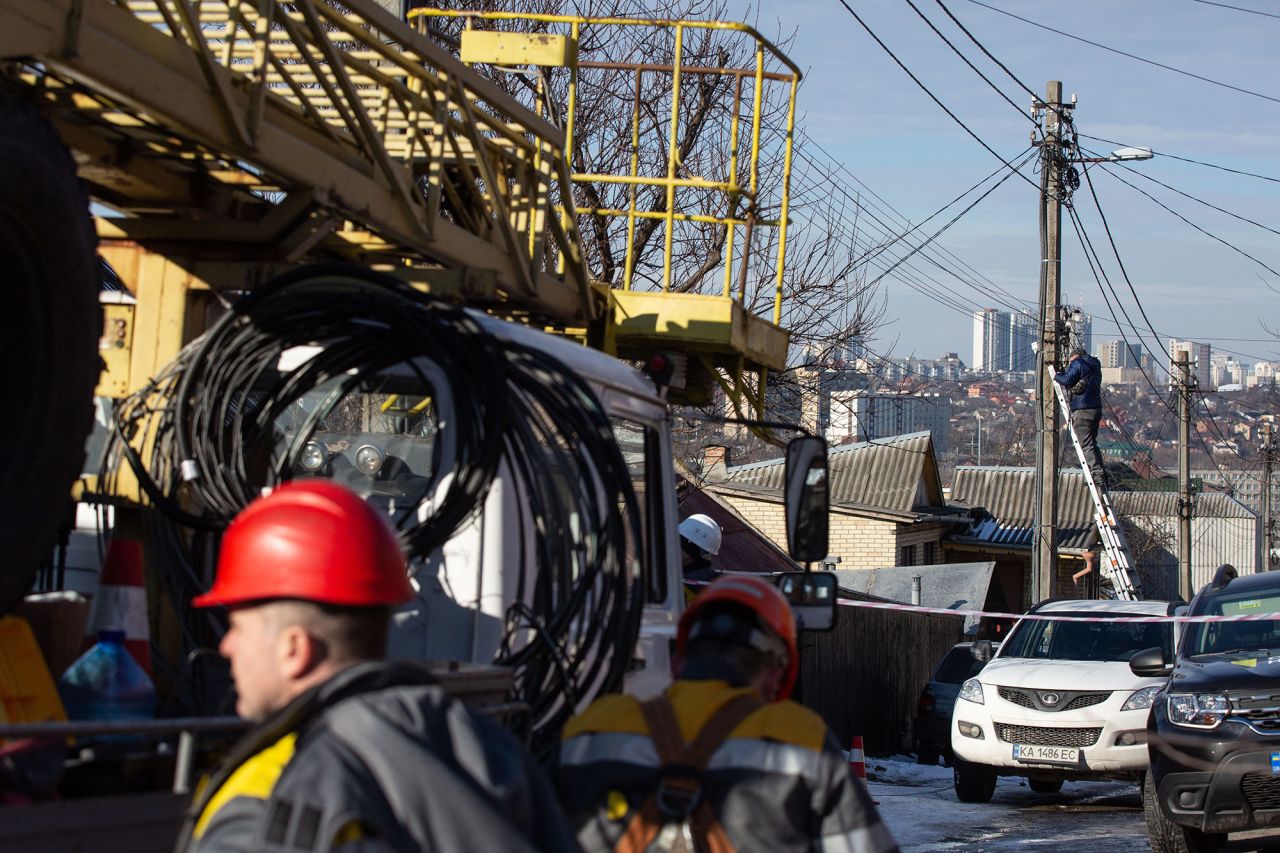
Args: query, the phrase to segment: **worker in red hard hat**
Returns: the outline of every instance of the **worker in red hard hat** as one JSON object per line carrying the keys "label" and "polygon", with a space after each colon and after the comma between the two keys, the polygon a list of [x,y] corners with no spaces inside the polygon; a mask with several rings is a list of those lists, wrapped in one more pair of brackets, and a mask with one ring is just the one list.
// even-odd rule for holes
{"label": "worker in red hard hat", "polygon": [[769,581],[749,576],[725,576],[711,584],[682,616],[677,633],[677,680],[664,694],[644,702],[623,694],[602,697],[566,725],[559,754],[557,788],[570,821],[585,851],[671,849],[728,850],[810,851],[816,849],[891,851],[898,849],[861,783],[853,777],[837,743],[818,714],[789,700],[798,672],[796,627],[788,602]]}
{"label": "worker in red hard hat", "polygon": [[422,666],[383,661],[392,608],[414,596],[397,537],[385,518],[351,491],[326,480],[289,482],[245,508],[224,532],[214,586],[192,602],[197,607],[227,607],[230,626],[219,648],[230,663],[239,714],[258,723],[196,795],[177,845],[179,851],[326,850],[349,845],[358,850],[573,849],[574,844],[547,786],[511,735],[452,700]]}

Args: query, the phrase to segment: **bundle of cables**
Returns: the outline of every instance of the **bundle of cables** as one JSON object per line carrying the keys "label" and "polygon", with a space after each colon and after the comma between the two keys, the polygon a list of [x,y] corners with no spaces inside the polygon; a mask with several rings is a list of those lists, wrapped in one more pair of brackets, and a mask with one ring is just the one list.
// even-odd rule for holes
{"label": "bundle of cables", "polygon": [[[220,627],[184,605],[208,584],[219,534],[234,515],[265,489],[292,478],[313,435],[349,396],[380,385],[387,374],[417,377],[416,396],[432,400],[440,416],[431,474],[410,498],[393,505],[391,518],[412,561],[432,556],[477,512],[503,461],[521,498],[521,554],[510,570],[518,577],[497,662],[513,667],[517,698],[529,706],[533,746],[547,748],[581,699],[620,688],[639,629],[643,595],[639,509],[628,470],[603,407],[584,380],[548,353],[495,338],[470,312],[428,297],[400,280],[352,265],[302,268],[252,291],[147,386],[117,407],[115,435],[104,455],[102,482],[109,489],[124,462],[153,506],[169,595],[183,619],[187,649],[208,646]],[[293,418],[289,439],[282,441],[280,421]]]}

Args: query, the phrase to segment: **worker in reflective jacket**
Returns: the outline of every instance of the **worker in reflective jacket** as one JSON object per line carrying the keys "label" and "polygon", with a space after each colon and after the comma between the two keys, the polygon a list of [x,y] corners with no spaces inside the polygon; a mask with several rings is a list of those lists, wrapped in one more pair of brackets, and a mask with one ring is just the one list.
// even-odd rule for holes
{"label": "worker in reflective jacket", "polygon": [[196,794],[177,848],[192,851],[327,850],[347,846],[364,851],[573,849],[574,842],[547,786],[509,734],[450,699],[421,666],[383,661],[391,607],[412,597],[407,568],[394,532],[384,518],[353,493],[329,481],[315,480],[287,484],[249,505],[229,526],[223,537],[214,587],[193,602],[197,607],[226,606],[230,625],[221,645],[237,689],[237,713],[259,723]]}
{"label": "worker in reflective jacket", "polygon": [[556,789],[585,851],[642,851],[648,849],[805,851],[817,849],[891,852],[897,848],[861,783],[854,779],[833,736],[818,715],[789,700],[798,670],[796,631],[789,605],[775,586],[757,577],[727,576],[712,583],[683,615],[677,634],[677,679],[665,693],[644,703],[623,694],[602,697],[566,725],[559,753]]}

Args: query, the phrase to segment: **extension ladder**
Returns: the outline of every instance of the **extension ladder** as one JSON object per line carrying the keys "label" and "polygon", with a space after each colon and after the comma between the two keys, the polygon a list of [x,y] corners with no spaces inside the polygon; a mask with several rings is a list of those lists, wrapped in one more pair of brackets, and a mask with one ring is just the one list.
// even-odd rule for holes
{"label": "extension ladder", "polygon": [[1053,379],[1053,369],[1050,365],[1047,370],[1067,427],[1067,431],[1079,462],[1094,508],[1094,520],[1104,546],[1104,557],[1101,568],[1104,574],[1111,582],[1118,599],[1137,600],[1142,598],[1140,580],[1133,568],[1126,537],[1119,523],[1108,493],[1093,478],[1084,450],[1071,426],[1070,409],[1064,388]]}

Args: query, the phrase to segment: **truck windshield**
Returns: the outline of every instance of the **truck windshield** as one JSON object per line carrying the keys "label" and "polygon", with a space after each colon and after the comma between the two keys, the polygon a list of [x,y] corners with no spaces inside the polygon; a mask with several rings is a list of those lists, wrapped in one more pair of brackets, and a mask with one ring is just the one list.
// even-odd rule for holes
{"label": "truck windshield", "polygon": [[1280,649],[1280,595],[1255,594],[1251,595],[1219,595],[1209,600],[1199,615],[1216,616],[1237,616],[1277,614],[1277,618],[1254,621],[1231,621],[1188,624],[1184,647],[1189,655],[1266,651]]}
{"label": "truck windshield", "polygon": [[1036,659],[1126,662],[1138,651],[1157,646],[1163,647],[1168,658],[1172,658],[1172,628],[1170,623],[1127,623],[1086,621],[1091,618],[1104,618],[1120,614],[1092,613],[1074,613],[1061,619],[1045,620],[1024,620],[1017,625],[1009,638],[1003,643],[1000,658],[1032,658]]}

